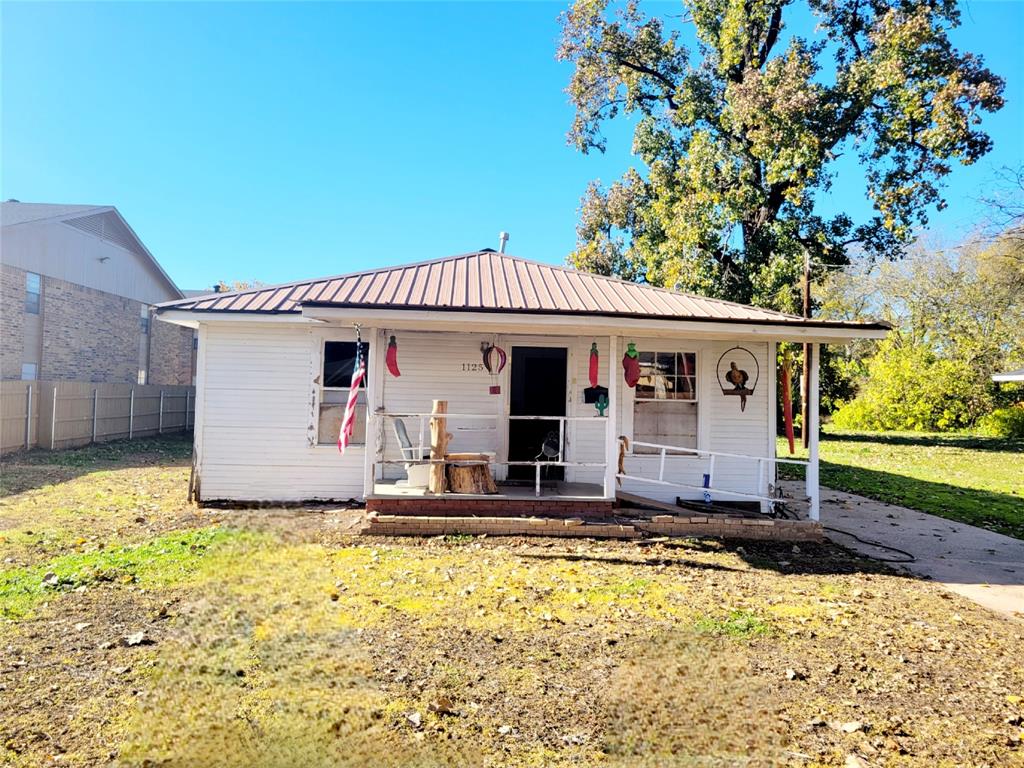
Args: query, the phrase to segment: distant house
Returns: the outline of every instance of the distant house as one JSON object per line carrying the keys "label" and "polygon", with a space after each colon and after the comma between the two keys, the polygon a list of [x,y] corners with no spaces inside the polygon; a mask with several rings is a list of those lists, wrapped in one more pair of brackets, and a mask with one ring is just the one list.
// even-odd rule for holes
{"label": "distant house", "polygon": [[153,320],[152,305],[185,297],[116,209],[108,206],[35,204],[9,201],[0,204],[2,223],[0,231],[0,379],[26,379],[165,384],[192,384],[194,335],[189,329]]}
{"label": "distant house", "polygon": [[1024,368],[995,374],[991,377],[994,382],[1024,382]]}

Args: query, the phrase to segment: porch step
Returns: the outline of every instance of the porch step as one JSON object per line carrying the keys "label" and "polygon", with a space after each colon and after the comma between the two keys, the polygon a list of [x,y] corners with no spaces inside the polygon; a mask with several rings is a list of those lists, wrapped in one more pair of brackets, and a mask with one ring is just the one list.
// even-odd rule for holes
{"label": "porch step", "polygon": [[455,516],[401,515],[370,513],[367,518],[367,524],[361,532],[363,535],[418,536],[461,535],[580,537],[626,539],[638,538],[642,535],[633,525],[588,521],[578,518],[483,516]]}
{"label": "porch step", "polygon": [[664,536],[694,538],[709,537],[779,541],[819,542],[823,540],[821,524],[810,521],[724,517],[662,515],[621,523],[575,518],[452,515],[440,516],[369,512],[362,535],[411,536],[469,535],[572,537],[634,539],[646,536]]}
{"label": "porch step", "polygon": [[524,517],[610,519],[614,514],[614,501],[597,499],[568,499],[556,497],[543,498],[529,497],[505,497],[493,498],[446,496],[439,498],[415,497],[371,497],[366,500],[367,511],[388,515],[448,517]]}

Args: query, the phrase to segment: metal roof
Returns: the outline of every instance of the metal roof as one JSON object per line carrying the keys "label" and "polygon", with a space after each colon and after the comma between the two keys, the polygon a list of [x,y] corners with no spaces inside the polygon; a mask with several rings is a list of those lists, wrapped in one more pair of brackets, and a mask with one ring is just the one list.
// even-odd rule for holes
{"label": "metal roof", "polygon": [[197,297],[158,305],[158,311],[175,310],[209,313],[300,313],[302,306],[374,309],[402,309],[553,314],[604,315],[646,318],[824,326],[889,327],[885,325],[807,320],[801,317],[707,297],[692,295],[532,261],[486,250],[446,258],[337,276]]}

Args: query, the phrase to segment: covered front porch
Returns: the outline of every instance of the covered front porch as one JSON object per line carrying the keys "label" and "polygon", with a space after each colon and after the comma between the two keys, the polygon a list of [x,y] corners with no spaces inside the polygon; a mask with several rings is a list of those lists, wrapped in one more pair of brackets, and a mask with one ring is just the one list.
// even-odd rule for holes
{"label": "covered front porch", "polygon": [[[792,460],[775,457],[775,340],[688,335],[595,335],[582,327],[553,334],[506,333],[360,327],[361,338],[369,342],[370,360],[366,397],[364,493],[368,509],[397,514],[481,514],[603,517],[612,515],[620,493],[646,497],[663,504],[707,502],[708,515],[732,504],[744,504],[769,517],[776,513],[778,464]],[[716,368],[732,348],[752,352],[760,381],[742,398],[723,396]],[[811,521],[817,517],[817,444],[812,437],[805,496],[797,500]],[[640,384],[627,387],[622,359],[627,348],[645,356]],[[349,329],[324,330],[325,344],[338,335],[351,338]],[[397,349],[397,377],[386,361],[390,345]],[[665,371],[665,354],[677,355],[677,370]],[[452,471],[476,478],[468,485],[453,481]],[[812,364],[812,398],[816,399],[816,364]],[[652,383],[652,371],[665,380]]]}

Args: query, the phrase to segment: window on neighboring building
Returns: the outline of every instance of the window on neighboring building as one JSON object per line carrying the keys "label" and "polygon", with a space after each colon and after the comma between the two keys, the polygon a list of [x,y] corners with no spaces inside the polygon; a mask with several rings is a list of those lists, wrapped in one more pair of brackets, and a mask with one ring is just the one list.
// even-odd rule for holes
{"label": "window on neighboring building", "polygon": [[26,276],[25,312],[32,314],[39,314],[40,310],[41,282],[41,278],[39,274],[28,272]]}
{"label": "window on neighboring building", "polygon": [[36,363],[23,363],[21,369],[21,380],[36,380],[38,372],[38,367]]}
{"label": "window on neighboring building", "polygon": [[138,372],[138,376],[137,381],[138,384],[142,385],[146,384],[147,372],[146,368],[140,368]]}
{"label": "window on neighboring building", "polygon": [[[324,345],[323,356],[322,379],[318,434],[318,444],[335,444],[338,439],[342,418],[345,412],[356,354],[356,342],[327,341]],[[366,393],[365,389],[368,379],[368,372],[360,389],[351,444],[365,444],[366,414]],[[369,372],[369,345],[364,342],[361,347],[366,365]]]}
{"label": "window on neighboring building", "polygon": [[149,307],[146,305],[142,305],[140,312],[140,327],[143,335],[148,335],[150,328],[150,322]]}
{"label": "window on neighboring building", "polygon": [[[639,355],[640,377],[635,389],[633,435],[635,441],[690,448],[697,448],[697,420],[698,406],[697,393],[696,354],[691,352],[641,351]],[[634,453],[658,453],[659,449],[634,446]]]}

